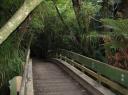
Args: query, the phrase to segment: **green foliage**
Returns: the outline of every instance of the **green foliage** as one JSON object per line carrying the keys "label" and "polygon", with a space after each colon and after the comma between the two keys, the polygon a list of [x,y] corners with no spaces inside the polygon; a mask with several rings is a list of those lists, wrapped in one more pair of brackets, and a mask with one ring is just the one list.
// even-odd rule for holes
{"label": "green foliage", "polygon": [[128,34],[128,19],[115,19],[117,20],[111,19],[102,19],[102,23],[103,21],[104,25],[107,25],[113,28],[114,32],[119,32],[117,33],[123,34],[127,36]]}
{"label": "green foliage", "polygon": [[44,27],[43,25],[43,21],[36,17],[34,18],[33,16],[33,20],[31,22],[30,26],[33,26],[30,28],[39,29],[40,29]]}
{"label": "green foliage", "polygon": [[[20,48],[20,39],[22,37],[18,35],[22,35],[17,31],[11,35],[0,47],[0,88],[4,85],[8,83],[9,80],[16,76],[21,74],[22,72],[22,67],[25,55],[23,49]],[[17,11],[19,7],[23,4],[24,0],[2,0],[0,4],[0,27],[4,25],[9,18]]]}
{"label": "green foliage", "polygon": [[[82,17],[84,21],[83,26],[84,28],[85,26],[88,31],[88,33],[82,33],[82,31],[79,31],[79,27],[77,24],[77,22],[75,14],[73,9],[72,2],[69,0],[56,0],[56,6],[58,7],[60,15],[64,20],[64,21],[71,31],[69,34],[69,32],[65,27],[57,13],[57,12],[51,1],[43,2],[32,14],[32,19],[30,25],[30,27],[33,29],[31,30],[36,32],[34,32],[34,36],[35,34],[32,47],[35,48],[45,48],[44,46],[48,45],[49,49],[63,48],[70,49],[78,51],[78,50],[82,52],[83,54],[87,54],[88,55],[92,50],[96,48],[98,43],[99,39],[98,33],[90,32],[89,29],[90,28],[91,18],[95,16],[95,14],[99,11],[100,7],[100,6],[95,3],[89,2],[83,2],[82,5],[81,17]],[[43,35],[42,39],[37,37],[39,35]],[[46,42],[49,44],[44,44],[44,42]],[[77,40],[76,34],[78,37],[78,39]],[[79,38],[80,42],[78,41],[77,41]],[[44,34],[47,36],[43,36]],[[44,32],[46,33],[41,33]],[[42,40],[45,39],[47,40]],[[36,45],[39,44],[38,46]],[[38,28],[38,32],[37,30]],[[91,46],[91,50],[90,48]]]}
{"label": "green foliage", "polygon": [[82,7],[83,10],[85,14],[83,15],[86,17],[91,16],[95,16],[98,11],[100,10],[101,6],[93,3],[91,2],[83,2]]}
{"label": "green foliage", "polygon": [[1,45],[0,50],[0,74],[1,72],[0,77],[0,88],[11,79],[15,76],[20,75],[22,72],[23,60],[25,56],[24,57],[24,52],[20,49],[19,49],[17,45],[18,45],[17,43],[18,39],[17,41],[17,35],[18,37],[17,33],[14,33]]}
{"label": "green foliage", "polygon": [[113,32],[106,34],[109,35],[111,38],[111,42],[109,44],[110,48],[119,49],[123,48],[127,48],[128,46],[128,42],[127,44],[128,38],[127,39],[128,35],[128,28],[127,30],[128,26],[128,20],[126,19],[119,19],[115,20],[111,19],[102,19],[102,23],[103,21],[104,25],[108,25],[106,26],[112,27],[113,31]]}
{"label": "green foliage", "polygon": [[86,1],[82,3],[82,7],[81,16],[82,16],[84,21],[84,25],[82,26],[85,26],[86,30],[86,32],[89,32],[89,27],[90,29],[89,25],[90,27],[91,19],[96,15],[97,11],[98,13],[99,11],[101,7],[101,6],[95,3],[87,1]]}

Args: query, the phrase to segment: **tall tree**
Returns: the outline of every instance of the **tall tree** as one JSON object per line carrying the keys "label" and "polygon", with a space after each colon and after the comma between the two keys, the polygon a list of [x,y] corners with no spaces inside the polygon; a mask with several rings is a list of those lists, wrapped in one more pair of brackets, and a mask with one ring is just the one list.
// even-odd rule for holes
{"label": "tall tree", "polygon": [[83,31],[82,27],[81,18],[81,0],[72,0],[72,2],[74,10],[76,17],[79,27],[80,31]]}

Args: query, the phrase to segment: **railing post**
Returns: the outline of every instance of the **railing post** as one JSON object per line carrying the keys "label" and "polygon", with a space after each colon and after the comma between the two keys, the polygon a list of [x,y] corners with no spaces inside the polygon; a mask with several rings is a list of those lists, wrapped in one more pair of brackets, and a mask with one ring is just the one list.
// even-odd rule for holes
{"label": "railing post", "polygon": [[56,52],[55,57],[58,58],[59,58],[58,54]]}
{"label": "railing post", "polygon": [[61,54],[60,53],[59,56],[61,60],[62,58]]}
{"label": "railing post", "polygon": [[15,77],[11,80],[9,81],[10,87],[10,95],[17,95],[17,93],[19,93],[21,85],[22,76],[17,76]]}
{"label": "railing post", "polygon": [[100,72],[96,73],[98,74],[98,86],[102,85],[101,84],[101,80],[100,76],[101,76]]}
{"label": "railing post", "polygon": [[67,62],[67,58],[68,57],[64,56],[64,61]]}
{"label": "railing post", "polygon": [[71,61],[71,65],[74,66],[76,65],[73,64],[74,62],[73,58]]}
{"label": "railing post", "polygon": [[[85,70],[83,67],[81,70],[84,74]],[[84,66],[83,64],[82,66]]]}
{"label": "railing post", "polygon": [[32,71],[32,60],[30,60],[30,49],[27,54],[25,67],[24,70],[24,74],[23,75],[21,87],[19,95],[34,95],[33,88],[33,84]]}
{"label": "railing post", "polygon": [[123,83],[125,76],[124,74],[121,74],[121,80]]}
{"label": "railing post", "polygon": [[[100,86],[101,85],[101,81],[100,77],[101,75],[99,71],[97,71],[97,76],[98,74],[97,78],[98,84],[97,86]],[[94,69],[96,68],[94,63],[91,63],[91,68]]]}

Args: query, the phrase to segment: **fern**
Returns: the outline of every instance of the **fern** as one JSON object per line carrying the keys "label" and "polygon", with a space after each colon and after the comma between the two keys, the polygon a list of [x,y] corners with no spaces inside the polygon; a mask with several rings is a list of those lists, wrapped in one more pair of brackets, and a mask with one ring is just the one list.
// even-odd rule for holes
{"label": "fern", "polygon": [[105,26],[106,25],[111,26],[113,28],[114,32],[116,32],[120,34],[122,34],[126,36],[128,36],[128,19],[116,19],[118,20],[110,19],[101,19],[101,20]]}

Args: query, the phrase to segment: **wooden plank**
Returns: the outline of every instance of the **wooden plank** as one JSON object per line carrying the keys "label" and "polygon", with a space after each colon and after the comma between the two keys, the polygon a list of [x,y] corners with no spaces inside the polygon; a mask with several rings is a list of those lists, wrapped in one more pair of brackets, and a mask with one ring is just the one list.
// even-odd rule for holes
{"label": "wooden plank", "polygon": [[22,76],[17,76],[16,79],[16,91],[19,92],[20,92],[21,84],[22,80]]}
{"label": "wooden plank", "polygon": [[28,61],[30,62],[27,64],[26,64],[24,73],[23,77],[22,82],[20,93],[20,95],[34,95],[33,86],[33,80],[32,67],[32,59]]}
{"label": "wooden plank", "polygon": [[24,67],[24,72],[22,80],[21,87],[19,95],[34,95],[33,86],[33,80],[32,67],[32,59],[30,59],[30,48],[27,53],[26,60],[25,69]]}
{"label": "wooden plank", "polygon": [[26,88],[26,82],[27,78],[26,80],[27,74],[28,63],[24,65],[26,66],[25,67],[23,76],[21,86],[20,93],[18,94],[23,95],[25,95],[26,90],[25,86]]}
{"label": "wooden plank", "polygon": [[24,95],[34,95],[33,86],[33,79],[32,66],[32,59],[31,59],[28,65],[28,71],[27,76],[26,89],[26,94]]}
{"label": "wooden plank", "polygon": [[103,63],[99,61],[92,59],[76,53],[65,50],[61,50],[59,51],[63,56],[67,56],[69,58],[74,60],[75,61],[76,61],[90,69],[95,70],[93,71],[97,72],[113,81],[114,81],[128,88],[128,80],[127,82],[128,78],[128,71],[120,69],[117,68],[109,65],[105,63]]}
{"label": "wooden plank", "polygon": [[10,95],[17,95],[16,86],[16,77],[13,78],[13,79],[9,81],[10,85]]}

